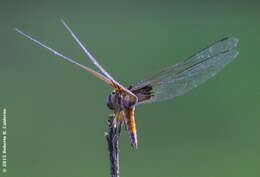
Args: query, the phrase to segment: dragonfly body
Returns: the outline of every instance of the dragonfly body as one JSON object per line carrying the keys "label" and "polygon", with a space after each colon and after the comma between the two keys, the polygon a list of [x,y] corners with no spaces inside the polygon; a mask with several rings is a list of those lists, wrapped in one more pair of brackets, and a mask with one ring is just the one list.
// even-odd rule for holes
{"label": "dragonfly body", "polygon": [[136,149],[138,144],[137,143],[137,137],[135,120],[134,113],[135,107],[138,100],[134,97],[133,97],[121,90],[117,91],[114,91],[110,94],[108,96],[106,100],[106,101],[108,108],[114,111],[113,119],[115,122],[118,116],[120,120],[118,121],[124,121],[127,132],[131,142],[132,147]]}
{"label": "dragonfly body", "polygon": [[63,20],[62,21],[63,24],[75,40],[96,66],[104,75],[101,74],[90,68],[80,64],[70,58],[65,56],[21,31],[18,29],[15,30],[22,35],[30,39],[39,45],[47,49],[53,53],[91,73],[98,78],[110,85],[115,89],[111,94],[109,94],[106,100],[107,105],[113,112],[113,126],[119,121],[121,121],[119,125],[124,122],[127,131],[133,148],[137,149],[137,139],[135,119],[134,112],[135,114],[135,106],[144,103],[150,103],[170,99],[184,94],[215,75],[218,72],[222,69],[234,59],[238,56],[238,51],[234,50],[238,42],[238,39],[234,37],[228,37],[218,41],[181,62],[166,68],[142,80],[136,84],[127,88],[123,86],[112,77],[98,62],[89,52]]}

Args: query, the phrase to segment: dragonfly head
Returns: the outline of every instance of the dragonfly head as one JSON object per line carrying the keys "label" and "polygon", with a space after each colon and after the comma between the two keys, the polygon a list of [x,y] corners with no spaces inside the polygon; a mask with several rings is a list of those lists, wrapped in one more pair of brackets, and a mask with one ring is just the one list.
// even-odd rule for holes
{"label": "dragonfly head", "polygon": [[109,109],[114,110],[120,110],[122,106],[121,105],[122,96],[117,93],[114,91],[108,95],[106,99],[106,103]]}
{"label": "dragonfly head", "polygon": [[109,94],[106,100],[106,103],[109,109],[114,110],[121,110],[125,108],[130,108],[136,105],[137,101],[133,96],[126,94],[119,94],[114,91],[113,92]]}

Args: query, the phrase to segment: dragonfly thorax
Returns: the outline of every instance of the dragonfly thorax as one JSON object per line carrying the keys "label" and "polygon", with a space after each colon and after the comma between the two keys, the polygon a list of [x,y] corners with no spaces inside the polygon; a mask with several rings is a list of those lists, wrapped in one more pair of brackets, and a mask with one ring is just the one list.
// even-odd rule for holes
{"label": "dragonfly thorax", "polygon": [[109,109],[114,110],[121,110],[125,108],[129,108],[133,106],[135,106],[136,102],[136,100],[132,100],[128,95],[124,95],[116,93],[117,92],[113,92],[109,94],[106,100],[106,103]]}

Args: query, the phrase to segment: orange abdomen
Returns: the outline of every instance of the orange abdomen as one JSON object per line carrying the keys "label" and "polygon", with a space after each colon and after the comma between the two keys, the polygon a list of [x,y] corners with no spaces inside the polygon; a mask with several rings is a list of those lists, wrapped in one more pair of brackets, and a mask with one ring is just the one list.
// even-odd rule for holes
{"label": "orange abdomen", "polygon": [[135,110],[134,106],[133,108],[126,109],[124,112],[125,116],[125,125],[131,142],[131,144],[133,147],[133,148],[137,149],[137,138],[136,127],[134,113],[134,108]]}

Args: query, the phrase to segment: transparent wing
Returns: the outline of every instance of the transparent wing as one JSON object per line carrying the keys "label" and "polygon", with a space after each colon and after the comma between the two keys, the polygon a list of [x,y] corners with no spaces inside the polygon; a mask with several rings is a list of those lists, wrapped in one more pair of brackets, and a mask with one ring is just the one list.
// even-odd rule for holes
{"label": "transparent wing", "polygon": [[187,59],[177,64],[164,69],[157,73],[152,75],[141,81],[131,88],[131,90],[138,98],[140,103],[147,103],[160,101],[170,99],[184,94],[215,75],[219,71],[224,68],[224,66],[231,62],[238,55],[238,51],[232,49],[238,44],[238,39],[234,37],[225,38],[216,42],[207,48],[204,49],[193,55]]}
{"label": "transparent wing", "polygon": [[61,20],[62,23],[65,27],[70,33],[73,38],[87,55],[96,67],[109,79],[113,82],[113,86],[115,87],[117,91],[121,90],[130,95],[136,99],[137,99],[135,95],[129,90],[122,85],[111,76],[99,63],[93,56],[86,48],[77,37],[70,28],[65,22],[64,20]]}
{"label": "transparent wing", "polygon": [[19,33],[24,36],[41,46],[47,49],[51,52],[72,63],[89,72],[100,79],[104,81],[110,85],[112,85],[112,84],[111,80],[110,80],[101,74],[97,72],[92,69],[81,64],[66,56],[51,48],[37,40],[32,37],[31,36],[16,28],[15,30]]}

